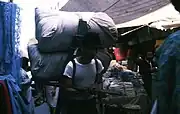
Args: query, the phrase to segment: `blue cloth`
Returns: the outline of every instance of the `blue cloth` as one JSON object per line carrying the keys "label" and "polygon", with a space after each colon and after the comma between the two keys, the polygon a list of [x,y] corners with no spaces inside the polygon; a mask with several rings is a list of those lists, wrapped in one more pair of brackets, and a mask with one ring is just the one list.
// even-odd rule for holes
{"label": "blue cloth", "polygon": [[21,81],[19,77],[20,69],[20,52],[18,48],[19,48],[20,30],[20,9],[16,4],[4,2],[0,2],[0,75],[6,75],[11,74],[16,80],[19,85]]}
{"label": "blue cloth", "polygon": [[156,87],[158,91],[157,90],[157,95],[159,107],[158,113],[161,114],[180,114],[180,31],[177,31],[169,36],[165,41],[158,49],[156,52],[156,54],[157,58],[156,58],[159,69],[158,73],[157,74],[157,83]]}
{"label": "blue cloth", "polygon": [[9,75],[3,75],[5,76],[0,76],[0,80],[4,80],[7,84],[8,89],[10,96],[11,102],[13,113],[14,114],[31,114],[28,109],[28,104],[26,104],[19,93],[21,90],[17,84],[13,76]]}
{"label": "blue cloth", "polygon": [[22,87],[19,85],[22,84],[23,78],[23,74],[20,74],[20,70],[21,66],[20,57],[19,43],[20,37],[20,8],[15,4],[7,2],[0,2],[0,80],[5,80],[6,84],[7,82],[8,90],[10,95],[11,103],[13,111],[13,114],[31,114],[31,113],[28,109],[29,103],[25,101],[21,95],[20,96],[21,89],[18,87]]}

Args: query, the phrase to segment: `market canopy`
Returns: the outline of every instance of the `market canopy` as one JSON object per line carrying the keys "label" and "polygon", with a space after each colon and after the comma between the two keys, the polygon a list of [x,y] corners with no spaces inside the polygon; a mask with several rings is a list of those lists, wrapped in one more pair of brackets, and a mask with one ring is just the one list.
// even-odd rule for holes
{"label": "market canopy", "polygon": [[[120,24],[117,25],[117,28],[131,27],[133,26],[148,25],[148,23],[150,27],[152,27],[160,29],[168,29],[180,27],[180,16],[179,12],[178,12],[175,10],[173,5],[171,4],[169,4],[153,12],[139,18],[131,21]],[[150,23],[152,24],[149,24]]]}

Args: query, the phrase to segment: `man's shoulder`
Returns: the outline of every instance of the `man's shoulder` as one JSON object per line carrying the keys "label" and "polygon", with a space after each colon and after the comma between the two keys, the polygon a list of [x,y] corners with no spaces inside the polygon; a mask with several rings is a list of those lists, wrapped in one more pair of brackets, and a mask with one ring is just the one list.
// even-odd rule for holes
{"label": "man's shoulder", "polygon": [[159,50],[166,49],[164,50],[169,49],[172,47],[177,47],[175,45],[179,44],[178,45],[180,44],[180,30],[178,31],[177,31],[169,35],[168,38],[165,39],[164,43],[160,46]]}
{"label": "man's shoulder", "polygon": [[168,40],[173,39],[171,40],[175,40],[178,41],[176,40],[180,41],[180,30],[177,31],[173,33],[168,36]]}

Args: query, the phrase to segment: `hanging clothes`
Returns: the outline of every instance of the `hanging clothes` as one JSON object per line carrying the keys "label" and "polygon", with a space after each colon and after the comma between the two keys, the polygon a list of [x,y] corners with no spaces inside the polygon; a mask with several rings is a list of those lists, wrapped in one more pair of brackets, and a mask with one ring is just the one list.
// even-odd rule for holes
{"label": "hanging clothes", "polygon": [[20,8],[15,4],[7,2],[0,2],[0,75],[6,75],[11,74],[16,80],[19,85],[20,81],[19,79],[20,68],[20,55],[19,48],[20,30]]}
{"label": "hanging clothes", "polygon": [[20,94],[19,94],[21,90],[17,84],[13,76],[9,75],[3,75],[5,76],[0,76],[0,80],[5,81],[3,82],[7,82],[6,83],[8,90],[11,103],[12,109],[12,114],[31,114],[31,113],[28,109],[28,107],[29,103],[24,101]]}
{"label": "hanging clothes", "polygon": [[0,81],[0,109],[2,114],[13,114],[12,111],[11,103],[9,95],[8,89],[5,82],[1,80]]}
{"label": "hanging clothes", "polygon": [[[12,109],[12,114],[32,114],[28,108],[30,103],[26,100],[20,95],[21,91],[21,85],[25,83],[22,81],[26,81],[23,76],[24,75],[20,73],[21,69],[20,71],[21,66],[19,46],[21,44],[19,43],[20,37],[20,8],[15,4],[7,2],[0,2],[0,83],[1,81],[5,82],[9,93],[6,97],[8,97],[9,96]],[[6,101],[7,106],[9,106],[8,103],[8,101]]]}
{"label": "hanging clothes", "polygon": [[120,53],[120,49],[119,48],[115,48],[113,49],[114,51],[114,55],[116,59],[116,61],[120,61],[121,59]]}
{"label": "hanging clothes", "polygon": [[126,52],[124,52],[120,49],[122,48],[114,48],[114,53],[116,60],[117,61],[121,61],[125,59],[126,57]]}

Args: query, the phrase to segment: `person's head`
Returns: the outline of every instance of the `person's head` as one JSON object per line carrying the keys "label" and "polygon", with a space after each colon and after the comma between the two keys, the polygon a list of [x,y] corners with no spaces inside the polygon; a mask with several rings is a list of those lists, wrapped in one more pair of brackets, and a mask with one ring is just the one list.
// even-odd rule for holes
{"label": "person's head", "polygon": [[170,0],[171,2],[174,6],[177,11],[180,12],[180,7],[179,0]]}
{"label": "person's head", "polygon": [[26,57],[22,57],[21,60],[21,66],[26,72],[28,70],[29,66],[28,65],[29,59]]}
{"label": "person's head", "polygon": [[83,60],[91,61],[89,60],[91,60],[96,56],[97,50],[96,48],[80,48],[78,51],[78,56],[82,58],[83,58]]}
{"label": "person's head", "polygon": [[101,45],[99,35],[98,33],[90,32],[86,34],[83,41],[82,40],[82,45],[79,49],[78,52],[78,56],[88,60],[91,60],[96,56],[97,50],[100,46]]}

